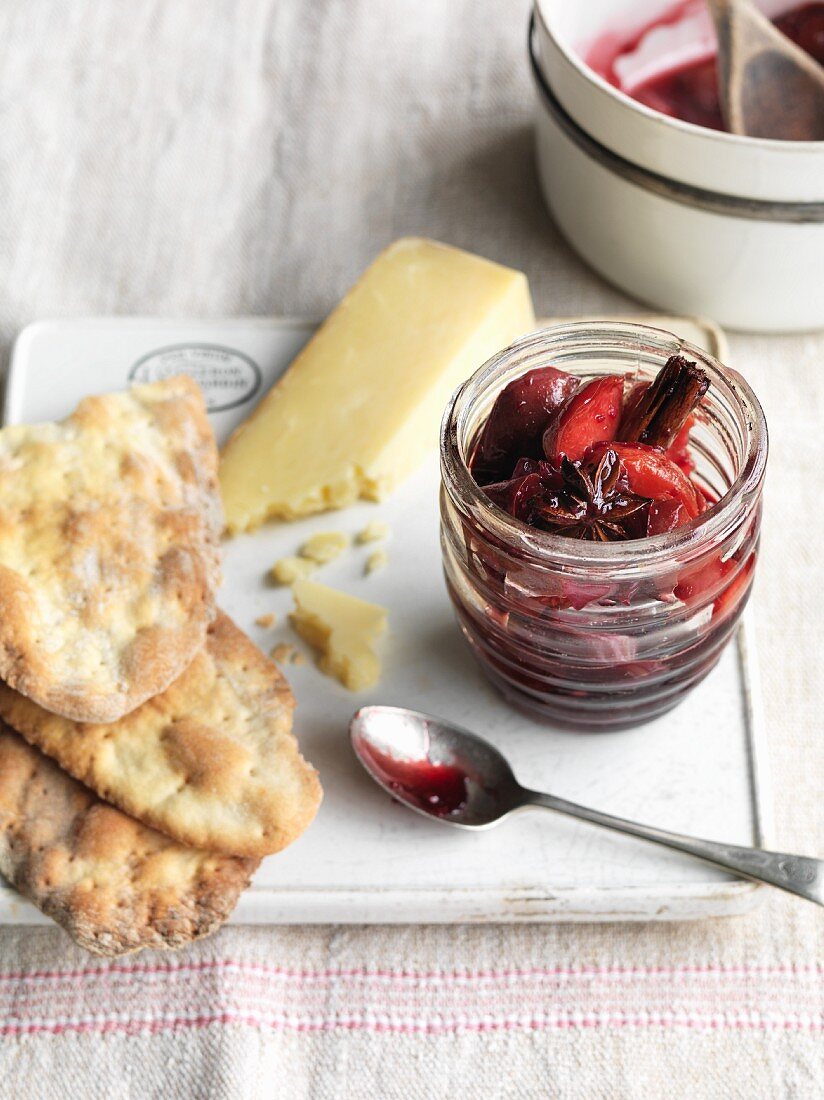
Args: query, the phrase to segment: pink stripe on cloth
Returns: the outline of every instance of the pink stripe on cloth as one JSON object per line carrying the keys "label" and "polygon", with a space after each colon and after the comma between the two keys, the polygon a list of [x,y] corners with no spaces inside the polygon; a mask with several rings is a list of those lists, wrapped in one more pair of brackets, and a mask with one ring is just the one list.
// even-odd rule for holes
{"label": "pink stripe on cloth", "polygon": [[670,976],[722,975],[761,976],[784,975],[824,977],[824,964],[773,964],[734,966],[713,964],[666,967],[656,966],[549,967],[465,970],[436,970],[348,968],[302,969],[281,967],[270,964],[228,959],[217,960],[175,961],[154,964],[136,963],[105,963],[80,969],[17,971],[0,972],[0,982],[17,982],[21,980],[65,980],[77,978],[96,978],[102,975],[123,974],[165,974],[217,970],[239,970],[304,981],[338,978],[426,981],[474,981],[562,977],[623,977]]}
{"label": "pink stripe on cloth", "polygon": [[136,1034],[224,1026],[283,1032],[345,1032],[448,1035],[461,1033],[587,1029],[672,1029],[818,1033],[824,1030],[824,967],[781,965],[658,967],[571,967],[457,971],[350,968],[291,969],[251,960],[221,959],[185,962],[99,964],[82,968],[0,974],[0,1036],[106,1033]]}
{"label": "pink stripe on cloth", "polygon": [[49,1021],[0,1026],[0,1036],[6,1037],[25,1034],[97,1033],[154,1034],[166,1031],[196,1029],[216,1025],[240,1025],[258,1030],[303,1032],[348,1031],[418,1035],[423,1034],[436,1035],[506,1031],[546,1031],[591,1028],[734,1030],[821,1032],[824,1028],[824,1020],[812,1022],[794,1019],[730,1018],[715,1016],[666,1017],[593,1014],[588,1015],[471,1020],[467,1019],[441,1021],[352,1018],[343,1016],[314,1020],[295,1017],[267,1017],[226,1013],[191,1017],[169,1017],[141,1020],[137,1019],[121,1020],[110,1019]]}

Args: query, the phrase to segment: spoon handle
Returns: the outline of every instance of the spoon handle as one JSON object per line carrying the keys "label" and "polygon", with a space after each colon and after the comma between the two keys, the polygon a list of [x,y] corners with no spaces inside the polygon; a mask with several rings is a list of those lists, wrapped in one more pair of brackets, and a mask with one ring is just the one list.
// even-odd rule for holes
{"label": "spoon handle", "polygon": [[710,841],[674,833],[628,820],[602,812],[547,794],[526,790],[523,805],[539,806],[649,841],[683,852],[735,874],[752,880],[765,882],[824,906],[824,861],[812,858]]}

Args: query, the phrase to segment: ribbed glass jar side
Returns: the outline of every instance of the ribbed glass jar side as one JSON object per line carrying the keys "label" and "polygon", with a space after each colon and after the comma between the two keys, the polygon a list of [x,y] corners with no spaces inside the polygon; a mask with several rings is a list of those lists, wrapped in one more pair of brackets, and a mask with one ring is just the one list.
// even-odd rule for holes
{"label": "ribbed glass jar side", "polygon": [[[767,438],[761,409],[745,381],[702,352],[656,329],[616,324],[563,326],[527,337],[489,362],[455,394],[443,422],[441,516],[443,560],[447,584],[462,631],[487,675],[513,703],[548,721],[587,728],[616,728],[648,720],[678,702],[712,668],[735,629],[750,590],[757,556]],[[579,542],[528,527],[495,507],[473,480],[466,464],[471,445],[502,387],[529,369],[550,364],[585,378],[618,373],[636,381],[653,377],[669,356],[680,351],[700,362],[712,380],[693,433],[697,481],[717,503],[695,521],[667,535],[610,544]]]}

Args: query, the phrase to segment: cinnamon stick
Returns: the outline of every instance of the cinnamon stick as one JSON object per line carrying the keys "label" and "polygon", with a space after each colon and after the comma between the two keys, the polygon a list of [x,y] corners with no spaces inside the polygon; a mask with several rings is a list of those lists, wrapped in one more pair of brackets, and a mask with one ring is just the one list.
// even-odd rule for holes
{"label": "cinnamon stick", "polygon": [[620,427],[619,440],[626,442],[637,442],[666,449],[673,443],[683,425],[708,390],[710,383],[706,373],[695,363],[680,355],[674,355],[668,360],[631,410],[627,413]]}

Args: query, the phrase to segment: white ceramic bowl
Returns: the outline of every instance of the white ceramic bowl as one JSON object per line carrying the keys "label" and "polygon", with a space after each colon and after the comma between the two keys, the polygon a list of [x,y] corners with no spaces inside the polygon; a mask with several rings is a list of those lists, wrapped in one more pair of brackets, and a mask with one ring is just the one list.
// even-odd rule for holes
{"label": "white ceramic bowl", "polygon": [[[544,193],[558,225],[579,253],[610,281],[659,308],[713,317],[731,328],[770,332],[824,328],[824,142],[795,143],[743,138],[698,127],[648,109],[609,84],[586,65],[581,54],[604,33],[644,26],[673,7],[672,0],[589,0],[583,5],[565,0],[536,0],[535,26],[529,40],[537,94],[537,159]],[[776,0],[767,7],[772,15],[796,4]]]}

